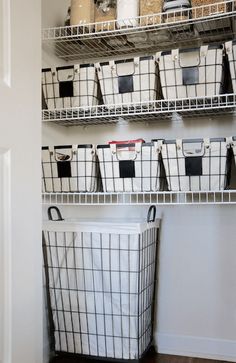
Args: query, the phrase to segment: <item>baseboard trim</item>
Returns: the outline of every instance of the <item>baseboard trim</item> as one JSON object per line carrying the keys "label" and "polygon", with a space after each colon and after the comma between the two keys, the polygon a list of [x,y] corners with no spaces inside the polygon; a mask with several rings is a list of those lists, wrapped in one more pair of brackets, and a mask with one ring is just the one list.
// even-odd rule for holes
{"label": "baseboard trim", "polygon": [[220,360],[232,362],[236,362],[236,340],[227,340],[215,339],[200,337],[189,336],[175,335],[160,333],[156,333],[155,336],[155,346],[157,351],[162,354],[178,355],[183,356]]}

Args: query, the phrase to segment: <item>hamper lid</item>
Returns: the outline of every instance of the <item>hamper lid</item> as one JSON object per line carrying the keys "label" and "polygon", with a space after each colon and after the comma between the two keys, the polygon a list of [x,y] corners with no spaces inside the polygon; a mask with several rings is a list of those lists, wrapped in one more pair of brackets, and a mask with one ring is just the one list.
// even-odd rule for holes
{"label": "hamper lid", "polygon": [[43,221],[43,230],[49,232],[75,232],[80,233],[80,232],[112,234],[126,234],[130,235],[143,233],[145,231],[154,228],[158,228],[160,225],[160,219],[157,219],[153,222],[148,223],[142,219],[128,219],[130,220],[109,219],[98,219],[94,220],[90,219],[71,219],[60,221]]}

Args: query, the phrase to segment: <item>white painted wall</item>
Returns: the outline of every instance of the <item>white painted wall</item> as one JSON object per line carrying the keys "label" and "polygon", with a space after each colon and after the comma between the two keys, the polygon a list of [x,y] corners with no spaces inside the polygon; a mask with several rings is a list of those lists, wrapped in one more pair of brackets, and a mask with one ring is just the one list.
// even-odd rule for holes
{"label": "white painted wall", "polygon": [[0,325],[3,330],[3,341],[2,350],[0,355],[3,363],[42,363],[42,288],[41,229],[40,163],[41,126],[40,107],[40,63],[41,51],[40,40],[41,36],[40,31],[41,10],[39,0],[8,1],[4,0],[0,2],[3,11],[4,23],[0,23],[0,33],[3,38],[1,53],[3,67],[0,82],[0,97],[1,101],[0,114],[0,138],[1,160],[3,164],[1,171],[1,208],[4,204],[4,209],[1,213],[0,218],[1,231],[0,236],[1,251],[4,257],[4,266],[1,265],[0,286],[3,290],[3,295],[1,309],[3,309],[3,320]]}
{"label": "white painted wall", "polygon": [[[155,333],[155,342],[160,352],[193,356],[208,357],[236,361],[236,242],[235,235],[236,229],[235,218],[236,206],[176,206],[158,208],[158,212],[163,218],[159,258],[159,281],[156,324]],[[136,138],[143,138],[148,141],[153,138],[209,137],[228,136],[236,133],[236,118],[224,115],[216,118],[187,119],[180,122],[163,120],[148,124],[133,124],[126,126],[103,126],[71,128],[57,127],[51,125],[43,127],[43,145],[66,143],[105,143],[111,140],[120,140]],[[109,216],[113,213],[118,217],[141,216],[145,217],[147,207],[85,207],[62,207],[65,216],[75,215],[84,217]],[[43,4],[46,11],[48,1],[44,0]],[[50,0],[51,7],[55,4],[55,0]],[[48,58],[45,65],[52,65]],[[54,20],[51,13],[51,26]]]}

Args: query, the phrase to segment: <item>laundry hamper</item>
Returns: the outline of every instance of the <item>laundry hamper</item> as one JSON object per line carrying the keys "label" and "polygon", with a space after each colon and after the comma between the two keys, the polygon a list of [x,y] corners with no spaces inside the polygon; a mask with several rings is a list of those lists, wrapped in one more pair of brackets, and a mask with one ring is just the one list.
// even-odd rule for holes
{"label": "laundry hamper", "polygon": [[[156,260],[159,221],[155,220],[155,207],[150,207],[148,221],[143,221],[91,220],[62,220],[59,210],[56,208],[59,217],[57,221],[50,220],[43,225],[44,234],[43,243],[44,259],[52,341],[56,353],[61,354],[72,353],[96,358],[138,361],[152,344],[152,337],[156,271]],[[55,218],[54,207],[50,207],[49,212],[50,219]]]}
{"label": "laundry hamper", "polygon": [[158,54],[161,84],[163,95],[165,99],[174,99],[196,97],[211,97],[222,93],[224,78],[223,55],[223,46],[208,45],[197,48],[167,51],[161,52]]}
{"label": "laundry hamper", "polygon": [[197,139],[175,140],[167,140],[163,141],[162,150],[162,156],[166,174],[169,190],[174,191],[212,191],[223,190],[229,185],[230,167],[231,166],[228,144],[224,138],[214,138],[212,139]]}
{"label": "laundry hamper", "polygon": [[146,143],[141,140],[132,140],[134,141],[123,142],[113,142],[108,145],[98,145],[97,149],[103,188],[104,192],[145,192],[158,191],[163,189],[165,180],[163,172],[162,162],[160,156],[160,151],[157,144],[151,143]]}
{"label": "laundry hamper", "polygon": [[[191,0],[192,6],[193,7],[192,12],[192,18],[195,19],[208,17],[210,16],[223,15],[228,12],[232,10],[232,5],[229,1],[219,0],[214,1],[212,0]],[[231,22],[230,18],[223,17],[223,18],[204,21],[198,22],[195,24],[195,28],[197,29],[199,33],[204,32],[218,30],[226,31],[231,29]]]}
{"label": "laundry hamper", "polygon": [[98,76],[104,103],[110,107],[114,107],[118,105],[132,103],[147,102],[157,99],[158,91],[160,89],[158,79],[158,68],[155,56],[148,56],[146,57],[141,57],[130,59],[98,63],[96,66],[98,70]]}
{"label": "laundry hamper", "polygon": [[51,148],[47,146],[42,147],[42,186],[43,192],[93,192],[97,191],[98,185],[98,166],[97,157],[93,145],[62,145]]}
{"label": "laundry hamper", "polygon": [[232,82],[233,92],[236,93],[236,41],[230,41],[225,43],[225,50],[228,58],[230,71],[231,78]]}
{"label": "laundry hamper", "polygon": [[76,64],[78,65],[70,66],[58,67],[55,69],[47,68],[42,70],[42,84],[45,101],[49,110],[76,107],[82,107],[87,108],[90,106],[94,106],[98,104],[98,82],[94,64]]}

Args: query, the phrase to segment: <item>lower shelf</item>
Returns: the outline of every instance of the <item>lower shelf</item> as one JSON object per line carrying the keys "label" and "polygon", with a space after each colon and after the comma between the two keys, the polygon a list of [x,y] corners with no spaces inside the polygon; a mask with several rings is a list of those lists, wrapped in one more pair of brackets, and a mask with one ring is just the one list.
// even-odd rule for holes
{"label": "lower shelf", "polygon": [[171,121],[173,114],[177,114],[182,117],[195,117],[234,113],[236,106],[236,94],[226,94],[212,97],[195,97],[187,99],[163,100],[117,105],[103,105],[84,108],[85,107],[77,107],[64,109],[46,110],[42,110],[42,118],[43,122],[49,122],[64,126],[81,126],[88,125],[111,124],[122,123],[123,117],[127,122],[148,121],[156,121],[166,119]]}
{"label": "lower shelf", "polygon": [[211,204],[217,205],[226,204],[236,204],[236,190],[227,190],[225,191],[219,191],[181,192],[143,192],[105,193],[43,193],[42,198],[43,204],[48,205],[122,205],[148,205],[152,204],[163,205],[187,205],[194,204],[198,205]]}

